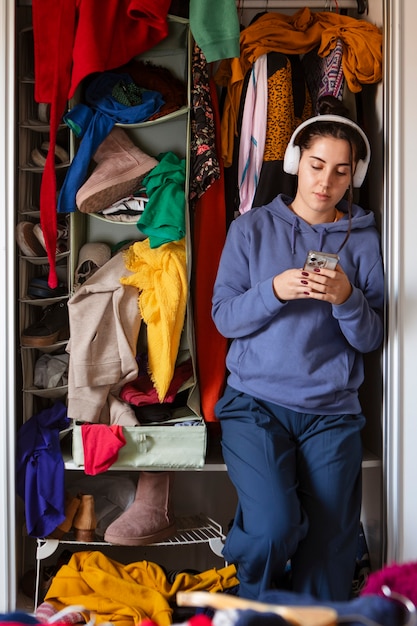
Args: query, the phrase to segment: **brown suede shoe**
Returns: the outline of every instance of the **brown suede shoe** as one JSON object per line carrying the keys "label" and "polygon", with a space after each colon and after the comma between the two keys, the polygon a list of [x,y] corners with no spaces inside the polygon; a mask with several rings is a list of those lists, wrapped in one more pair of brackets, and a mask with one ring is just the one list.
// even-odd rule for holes
{"label": "brown suede shoe", "polygon": [[63,536],[71,530],[73,523],[74,518],[79,508],[80,504],[80,499],[77,497],[73,497],[70,493],[66,492],[65,495],[65,513],[66,517],[64,521],[51,533],[50,532],[49,538],[62,539]]}

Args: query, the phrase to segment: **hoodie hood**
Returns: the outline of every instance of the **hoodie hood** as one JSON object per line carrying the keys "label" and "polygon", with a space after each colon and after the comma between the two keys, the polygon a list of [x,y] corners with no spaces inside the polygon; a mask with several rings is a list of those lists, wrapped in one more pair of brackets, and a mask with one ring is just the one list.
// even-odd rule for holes
{"label": "hoodie hood", "polygon": [[[281,193],[269,204],[261,208],[272,214],[274,219],[278,219],[291,226],[291,251],[295,255],[297,235],[306,236],[310,239],[316,235],[317,243],[314,247],[317,251],[321,251],[325,248],[327,252],[337,252],[337,250],[331,250],[326,246],[326,242],[328,235],[332,234],[332,247],[336,241],[339,241],[339,246],[342,245],[349,227],[348,204],[346,200],[339,202],[336,208],[344,214],[344,217],[337,221],[332,223],[322,223],[314,225],[310,225],[294,213],[288,207],[294,199]],[[352,204],[351,231],[365,229],[376,226],[374,214],[370,211],[366,210],[356,204]],[[337,233],[341,235],[338,237],[333,237]]]}

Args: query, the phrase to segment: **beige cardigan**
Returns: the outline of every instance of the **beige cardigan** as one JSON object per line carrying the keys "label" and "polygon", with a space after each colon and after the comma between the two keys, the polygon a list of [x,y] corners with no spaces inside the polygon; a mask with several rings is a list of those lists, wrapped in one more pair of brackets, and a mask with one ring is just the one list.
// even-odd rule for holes
{"label": "beige cardigan", "polygon": [[118,397],[119,391],[124,384],[136,378],[138,374],[136,358],[137,344],[141,320],[138,304],[138,288],[122,285],[119,278],[132,274],[125,267],[122,250],[92,275],[75,293],[68,302],[70,329],[70,340],[66,348],[70,355],[68,387],[68,417],[85,422],[95,423],[118,424],[124,426],[138,425],[133,409]]}

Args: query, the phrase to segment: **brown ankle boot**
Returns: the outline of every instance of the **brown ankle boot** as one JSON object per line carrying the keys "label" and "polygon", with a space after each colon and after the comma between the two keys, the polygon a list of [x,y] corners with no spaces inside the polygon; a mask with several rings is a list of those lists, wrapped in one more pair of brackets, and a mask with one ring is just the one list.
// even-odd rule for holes
{"label": "brown ankle boot", "polygon": [[116,201],[128,196],[138,189],[143,178],[158,164],[157,160],[141,151],[130,139],[126,132],[116,125],[100,145],[93,157],[97,165],[92,174],[76,194],[76,205],[81,212],[88,213],[94,213],[108,207]]}
{"label": "brown ankle boot", "polygon": [[67,533],[71,530],[73,523],[74,518],[79,508],[81,502],[78,497],[73,497],[70,493],[66,492],[65,495],[65,513],[66,519],[47,537],[51,538],[60,539]]}
{"label": "brown ankle boot", "polygon": [[113,544],[131,546],[149,545],[167,538],[176,532],[176,527],[174,515],[171,509],[171,494],[174,472],[148,472],[142,471],[139,478],[135,500],[127,510],[108,527],[104,535],[104,540]]}
{"label": "brown ankle boot", "polygon": [[94,499],[93,495],[78,494],[80,501],[80,505],[74,519],[73,524],[75,539],[81,542],[89,542],[95,540],[96,518],[94,504]]}

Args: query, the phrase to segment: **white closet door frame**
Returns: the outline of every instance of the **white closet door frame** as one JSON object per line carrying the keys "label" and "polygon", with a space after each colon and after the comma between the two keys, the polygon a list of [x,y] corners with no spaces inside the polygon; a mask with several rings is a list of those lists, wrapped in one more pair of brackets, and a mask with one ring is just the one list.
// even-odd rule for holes
{"label": "white closet door frame", "polygon": [[15,17],[14,1],[7,0],[0,3],[0,91],[2,95],[0,106],[0,197],[1,224],[0,229],[0,339],[1,343],[0,370],[0,565],[2,572],[0,579],[0,612],[6,612],[16,607],[16,524],[15,501],[15,371],[16,356],[15,329],[16,294],[15,289],[14,195],[15,175]]}

